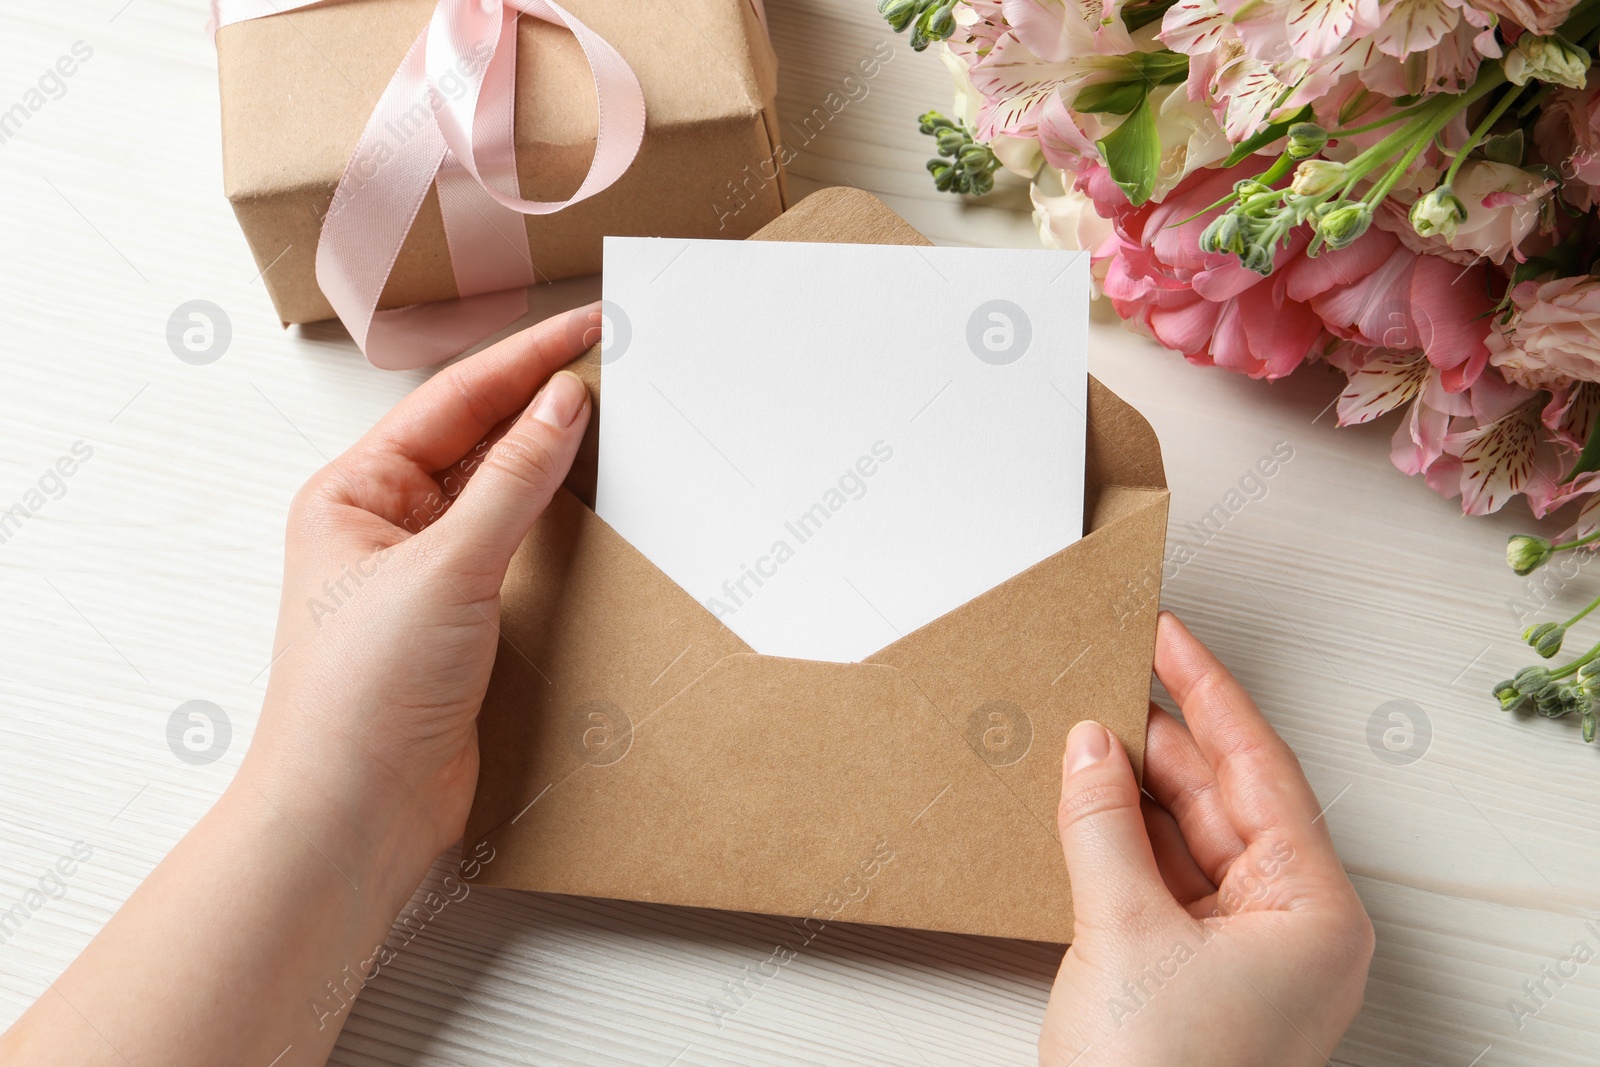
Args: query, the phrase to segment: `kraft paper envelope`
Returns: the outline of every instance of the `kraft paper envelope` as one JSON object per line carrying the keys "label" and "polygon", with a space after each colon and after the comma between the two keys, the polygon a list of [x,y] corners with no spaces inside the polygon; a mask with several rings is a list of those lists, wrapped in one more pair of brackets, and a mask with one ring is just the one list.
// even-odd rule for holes
{"label": "kraft paper envelope", "polygon": [[[495,886],[798,917],[813,932],[829,921],[847,921],[1056,942],[1072,940],[1072,903],[1055,827],[1064,739],[1072,724],[1091,716],[1109,726],[1141,766],[1168,497],[1158,442],[1142,416],[1091,377],[1088,398],[1085,537],[1058,553],[854,665],[759,656],[594,514],[595,423],[569,480],[516,555],[503,590],[502,640],[478,727],[483,766],[465,840],[494,847],[477,881]],[[875,198],[854,189],[813,193],[751,239],[912,244],[930,243]],[[598,351],[574,364],[599,399]]]}

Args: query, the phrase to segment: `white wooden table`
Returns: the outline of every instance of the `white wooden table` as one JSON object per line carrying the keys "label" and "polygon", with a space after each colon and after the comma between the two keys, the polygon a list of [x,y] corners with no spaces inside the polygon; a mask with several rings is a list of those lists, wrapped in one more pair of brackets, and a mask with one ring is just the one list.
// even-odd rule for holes
{"label": "white wooden table", "polygon": [[[339,328],[280,331],[221,189],[215,73],[200,0],[0,0],[0,109],[9,108],[78,40],[94,54],[0,149],[0,421],[0,511],[23,502],[29,515],[0,542],[0,914],[23,900],[64,852],[93,849],[64,889],[0,938],[0,1024],[9,1023],[69,961],[228,781],[249,741],[263,687],[279,584],[283,516],[293,490],[421,379],[369,368]],[[1337,382],[1316,368],[1273,386],[1193,367],[1102,318],[1094,329],[1094,373],[1147,414],[1163,440],[1173,493],[1172,532],[1196,550],[1163,595],[1236,670],[1301,757],[1379,935],[1366,1009],[1334,1057],[1343,1064],[1445,1067],[1600,1064],[1600,957],[1563,981],[1519,1029],[1509,1004],[1583,942],[1600,954],[1600,818],[1600,749],[1580,744],[1573,722],[1515,721],[1494,708],[1487,687],[1529,659],[1514,638],[1522,586],[1500,562],[1506,533],[1530,525],[1525,511],[1472,521],[1387,464],[1387,428],[1337,431],[1327,410]],[[727,981],[766,959],[787,928],[776,919],[480,890],[445,911],[360,1000],[333,1060],[345,1064],[1027,1064],[1058,953],[1042,946],[833,925],[720,1028],[705,1005]],[[769,0],[786,119],[808,115],[881,40],[895,49],[882,73],[798,154],[794,191],[843,182],[868,188],[941,243],[1034,244],[1025,191],[1012,186],[968,206],[932,191],[915,115],[950,99],[943,67],[886,31],[869,0]],[[234,329],[226,357],[206,367],[179,362],[165,340],[170,312],[192,298],[220,304]],[[167,745],[168,716],[187,700],[214,701],[233,724],[226,754],[207,766],[179,762]],[[1280,441],[1295,457],[1206,544],[1187,530]],[[1428,728],[1423,757],[1404,765],[1382,759],[1368,741],[1369,721],[1393,700]],[[541,294],[543,312],[591,298],[595,284],[581,281]],[[45,474],[81,440],[93,455],[58,485]],[[1555,599],[1576,606],[1600,590],[1596,572],[1573,579]]]}

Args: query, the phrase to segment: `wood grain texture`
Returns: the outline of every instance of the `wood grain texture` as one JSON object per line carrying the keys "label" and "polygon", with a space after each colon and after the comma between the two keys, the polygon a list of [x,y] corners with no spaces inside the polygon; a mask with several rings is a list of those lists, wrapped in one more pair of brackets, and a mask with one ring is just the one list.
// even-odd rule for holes
{"label": "wood grain texture", "polygon": [[[77,40],[95,54],[0,150],[0,199],[6,206],[0,277],[0,511],[18,501],[79,440],[94,454],[0,549],[0,909],[11,906],[77,840],[95,849],[67,888],[0,945],[0,1024],[12,1020],[64,966],[226,784],[249,740],[262,690],[277,599],[284,511],[294,489],[422,378],[370,369],[339,328],[279,329],[221,190],[215,72],[201,0],[96,0],[72,5],[0,0],[0,111],[11,106]],[[1338,383],[1315,368],[1271,386],[1196,367],[1122,330],[1101,313],[1094,327],[1093,373],[1147,415],[1163,441],[1172,493],[1171,534],[1194,549],[1163,595],[1240,675],[1299,754],[1379,933],[1366,1009],[1333,1058],[1344,1065],[1594,1065],[1600,1009],[1600,961],[1588,963],[1519,1029],[1507,1002],[1590,934],[1600,863],[1600,750],[1578,743],[1574,723],[1512,719],[1495,710],[1486,688],[1527,659],[1514,638],[1523,586],[1500,562],[1505,534],[1531,524],[1524,511],[1471,521],[1387,464],[1387,427],[1336,431],[1326,410]],[[347,1065],[540,1064],[1019,1064],[1029,1062],[1057,952],[1045,946],[832,925],[721,1025],[707,1004],[793,933],[778,919],[484,890],[448,907],[360,999],[333,1060]],[[886,32],[868,0],[769,0],[795,195],[829,183],[866,187],[939,243],[1033,245],[1025,190],[1011,182],[979,205],[934,194],[914,116],[951,96],[942,66]],[[175,360],[165,341],[168,315],[188,299],[212,300],[230,315],[234,340],[223,359],[199,368]],[[229,752],[208,767],[181,764],[166,747],[167,716],[191,698],[220,704],[234,725]],[[1410,701],[1431,727],[1426,755],[1404,767],[1381,761],[1367,742],[1369,720],[1394,700]],[[864,94],[844,81],[879,44],[894,50]],[[538,293],[540,314],[593,296],[588,280]],[[1600,590],[1593,567],[1554,593],[1557,605],[1578,605]],[[1202,538],[1193,525],[1236,488],[1248,501]],[[1253,463],[1283,441],[1294,453],[1272,478],[1248,482]],[[813,116],[833,91],[854,99],[820,125]]]}

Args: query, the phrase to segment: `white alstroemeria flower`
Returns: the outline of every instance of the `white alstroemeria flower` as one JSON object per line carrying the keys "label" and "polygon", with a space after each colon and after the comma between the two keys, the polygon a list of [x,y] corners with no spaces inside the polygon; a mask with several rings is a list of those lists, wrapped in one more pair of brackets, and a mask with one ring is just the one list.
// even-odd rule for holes
{"label": "white alstroemeria flower", "polygon": [[1233,147],[1205,102],[1191,100],[1182,83],[1155,89],[1148,94],[1155,116],[1162,154],[1157,178],[1151,197],[1152,201],[1159,202],[1174,188],[1193,172],[1225,159]]}
{"label": "white alstroemeria flower", "polygon": [[1074,176],[1046,164],[1029,190],[1034,208],[1034,218],[1039,227],[1041,242],[1048,248],[1094,252],[1112,233],[1112,223],[1098,214],[1090,198],[1075,187]]}
{"label": "white alstroemeria flower", "polygon": [[[954,117],[971,129],[978,130],[980,109],[985,98],[974,88],[966,60],[946,45],[941,45],[940,57],[950,74],[955,88]],[[1015,137],[998,133],[987,143],[1005,169],[1022,177],[1032,179],[1044,161],[1037,137]]]}

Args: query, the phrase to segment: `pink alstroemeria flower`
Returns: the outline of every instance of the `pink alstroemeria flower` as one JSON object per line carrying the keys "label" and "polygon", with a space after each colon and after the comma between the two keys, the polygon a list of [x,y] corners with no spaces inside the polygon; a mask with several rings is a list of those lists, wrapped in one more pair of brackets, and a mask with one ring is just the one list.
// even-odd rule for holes
{"label": "pink alstroemeria flower", "polygon": [[[1557,543],[1565,543],[1583,538],[1600,530],[1600,491],[1590,494],[1579,510],[1571,526],[1551,540]],[[1594,488],[1600,488],[1598,483]]]}
{"label": "pink alstroemeria flower", "polygon": [[1000,0],[1006,21],[1013,29],[1017,37],[1033,54],[1046,61],[1059,62],[1084,53],[1121,54],[1133,51],[1135,47],[1121,18],[1122,0]]}
{"label": "pink alstroemeria flower", "polygon": [[1406,475],[1422,474],[1433,489],[1449,499],[1459,495],[1466,514],[1495,512],[1517,493],[1526,493],[1537,514],[1558,506],[1589,487],[1563,495],[1555,473],[1560,465],[1552,449],[1539,440],[1540,407],[1535,393],[1507,383],[1494,374],[1481,376],[1468,391],[1452,391],[1446,387],[1446,376],[1421,349],[1401,350],[1342,344],[1330,351],[1327,359],[1350,377],[1337,405],[1340,426],[1366,423],[1408,404],[1411,408],[1396,430],[1391,445],[1391,462]]}
{"label": "pink alstroemeria flower", "polygon": [[1474,0],[1476,6],[1503,17],[1534,33],[1541,34],[1553,33],[1565,20],[1568,14],[1576,4],[1577,0]]}
{"label": "pink alstroemeria flower", "polygon": [[1340,426],[1366,424],[1409,403],[1411,409],[1396,430],[1391,445],[1391,462],[1409,476],[1427,472],[1445,455],[1444,443],[1452,418],[1472,415],[1470,398],[1461,393],[1451,393],[1444,386],[1440,373],[1421,350],[1373,348],[1347,342],[1335,346],[1328,354],[1328,361],[1348,374],[1347,384],[1337,401],[1337,421]]}
{"label": "pink alstroemeria flower", "polygon": [[1551,398],[1541,413],[1541,420],[1557,445],[1575,454],[1584,447],[1596,419],[1600,414],[1600,383],[1577,381],[1564,383],[1551,389]]}
{"label": "pink alstroemeria flower", "polygon": [[[1561,461],[1563,469],[1571,470],[1600,413],[1600,385],[1590,382],[1574,382],[1556,388],[1540,413],[1540,419],[1555,449],[1566,454]],[[1528,491],[1528,504],[1534,515],[1540,518],[1572,501],[1600,490],[1600,472],[1587,472],[1574,477],[1567,475],[1561,480],[1551,480],[1549,485]]]}
{"label": "pink alstroemeria flower", "polygon": [[1445,450],[1460,462],[1460,487],[1464,514],[1481,515],[1497,511],[1517,493],[1526,493],[1531,503],[1554,497],[1557,488],[1556,463],[1552,451],[1539,433],[1539,405],[1530,399],[1494,420],[1445,436]]}

